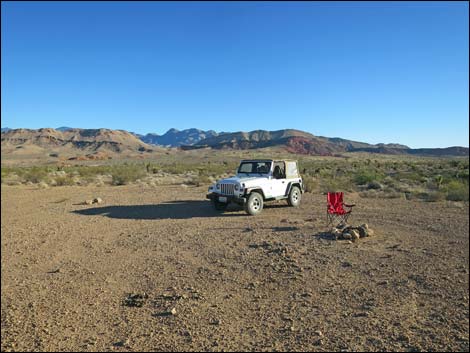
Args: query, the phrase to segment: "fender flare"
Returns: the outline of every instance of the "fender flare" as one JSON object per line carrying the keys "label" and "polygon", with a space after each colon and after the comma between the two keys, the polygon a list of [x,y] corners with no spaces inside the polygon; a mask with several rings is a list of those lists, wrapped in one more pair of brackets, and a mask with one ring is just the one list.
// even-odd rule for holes
{"label": "fender flare", "polygon": [[257,186],[253,186],[255,187],[250,187],[245,190],[245,196],[248,196],[251,192],[255,191],[261,194],[264,200],[266,199],[265,195],[261,187]]}
{"label": "fender flare", "polygon": [[285,196],[287,197],[289,194],[292,188],[292,187],[296,186],[300,189],[301,193],[303,193],[303,189],[301,183],[296,181],[292,182],[289,182],[287,186]]}

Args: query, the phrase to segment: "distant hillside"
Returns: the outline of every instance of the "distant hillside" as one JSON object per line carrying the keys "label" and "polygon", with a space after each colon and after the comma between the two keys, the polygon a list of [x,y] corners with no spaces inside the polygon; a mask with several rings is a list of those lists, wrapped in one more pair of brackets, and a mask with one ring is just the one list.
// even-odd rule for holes
{"label": "distant hillside", "polygon": [[120,153],[127,151],[150,151],[152,147],[139,140],[137,137],[126,131],[122,130],[98,129],[69,129],[65,131],[60,131],[50,128],[43,128],[38,130],[30,129],[14,129],[1,134],[2,153],[4,148],[13,147],[37,146],[46,149],[68,148],[92,152],[100,151],[104,151]]}
{"label": "distant hillside", "polygon": [[464,147],[460,147],[436,148],[422,148],[416,149],[406,148],[408,149],[392,147],[381,146],[377,148],[359,148],[353,151],[361,152],[378,153],[383,154],[400,155],[407,154],[411,155],[428,156],[469,156],[469,148]]}
{"label": "distant hillside", "polygon": [[143,136],[141,135],[138,137],[144,142],[150,144],[165,146],[176,147],[183,145],[192,145],[197,143],[203,139],[209,138],[218,135],[214,130],[205,131],[193,128],[180,131],[176,129],[171,129],[167,131],[164,135],[160,135],[152,133],[149,133]]}
{"label": "distant hillside", "polygon": [[5,128],[1,128],[1,133],[7,132],[11,130],[10,128],[6,127]]}
{"label": "distant hillside", "polygon": [[216,149],[253,149],[274,146],[281,146],[285,147],[287,151],[298,154],[331,156],[337,154],[348,152],[364,152],[384,154],[404,154],[430,156],[468,156],[470,150],[465,147],[451,147],[442,149],[436,148],[432,148],[412,149],[404,145],[392,143],[387,144],[381,143],[375,145],[366,143],[339,138],[331,138],[320,136],[315,136],[309,133],[303,131],[291,129],[273,131],[257,130],[249,132],[221,133],[217,135],[200,141],[192,146],[183,146],[184,149],[188,149],[206,147],[210,147]]}
{"label": "distant hillside", "polygon": [[218,149],[250,149],[274,146],[284,146],[291,153],[321,155],[332,155],[338,153],[344,152],[355,147],[373,147],[370,144],[362,143],[336,138],[318,137],[303,131],[291,129],[284,129],[275,131],[257,130],[249,132],[240,132],[220,134],[217,136],[200,141],[196,146],[204,145],[210,147]]}
{"label": "distant hillside", "polygon": [[175,129],[168,130],[164,135],[152,134],[140,135],[122,130],[100,129],[82,129],[62,127],[58,129],[46,128],[36,130],[30,129],[14,129],[2,128],[1,138],[2,154],[11,153],[15,154],[44,153],[48,150],[58,151],[67,149],[72,154],[81,151],[88,153],[107,152],[119,153],[128,152],[140,152],[152,151],[152,145],[178,147],[184,150],[196,149],[208,147],[214,149],[235,149],[239,150],[254,149],[276,146],[295,154],[329,156],[338,155],[350,152],[360,152],[397,155],[441,156],[469,156],[469,149],[465,147],[429,148],[412,149],[407,146],[391,143],[386,144],[380,143],[375,145],[336,137],[332,138],[317,136],[301,130],[287,129],[273,131],[257,130],[246,132],[241,131],[232,133],[224,132],[218,133],[212,130],[206,131],[193,128],[180,131]]}

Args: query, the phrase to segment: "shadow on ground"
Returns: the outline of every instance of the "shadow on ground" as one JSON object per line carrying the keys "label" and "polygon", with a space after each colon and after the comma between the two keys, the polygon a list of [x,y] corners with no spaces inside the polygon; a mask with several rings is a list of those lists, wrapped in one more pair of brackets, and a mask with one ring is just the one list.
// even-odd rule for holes
{"label": "shadow on ground", "polygon": [[238,211],[238,209],[230,209],[225,212],[216,212],[209,201],[191,200],[182,200],[180,201],[171,201],[159,204],[151,205],[133,205],[109,206],[90,208],[72,211],[72,213],[89,216],[102,216],[119,219],[143,219],[147,220],[158,219],[186,219],[204,217],[219,217],[246,216],[246,214],[235,213],[229,211]]}

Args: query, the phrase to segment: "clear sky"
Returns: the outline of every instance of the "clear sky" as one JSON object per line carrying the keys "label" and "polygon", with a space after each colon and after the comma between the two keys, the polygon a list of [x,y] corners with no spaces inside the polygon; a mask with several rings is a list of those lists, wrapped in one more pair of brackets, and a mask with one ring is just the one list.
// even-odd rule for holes
{"label": "clear sky", "polygon": [[412,147],[469,146],[469,6],[467,2],[231,2],[1,2],[1,126],[10,128],[69,127],[123,129],[140,133],[163,133],[170,128],[184,129],[193,127],[221,131],[273,130],[294,128],[329,137],[339,137],[371,143],[402,143]]}

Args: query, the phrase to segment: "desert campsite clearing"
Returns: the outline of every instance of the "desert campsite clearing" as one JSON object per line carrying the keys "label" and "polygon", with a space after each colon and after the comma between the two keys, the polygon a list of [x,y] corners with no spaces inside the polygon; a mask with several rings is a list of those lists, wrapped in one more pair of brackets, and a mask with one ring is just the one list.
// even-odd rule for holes
{"label": "desert campsite clearing", "polygon": [[[349,223],[368,223],[375,231],[374,236],[355,241],[336,240],[325,232],[325,196],[319,193],[305,193],[300,208],[287,207],[285,201],[267,205],[261,216],[251,217],[234,206],[221,215],[205,199],[206,187],[161,185],[89,186],[70,186],[42,189],[32,185],[2,186],[1,201],[1,297],[1,351],[186,351],[190,350],[313,351],[348,350],[361,351],[436,351],[441,350],[468,351],[469,289],[469,203],[448,201],[428,202],[401,199],[365,199],[352,192],[345,195],[357,205]],[[83,200],[98,196],[104,201],[100,204],[84,205]]]}

